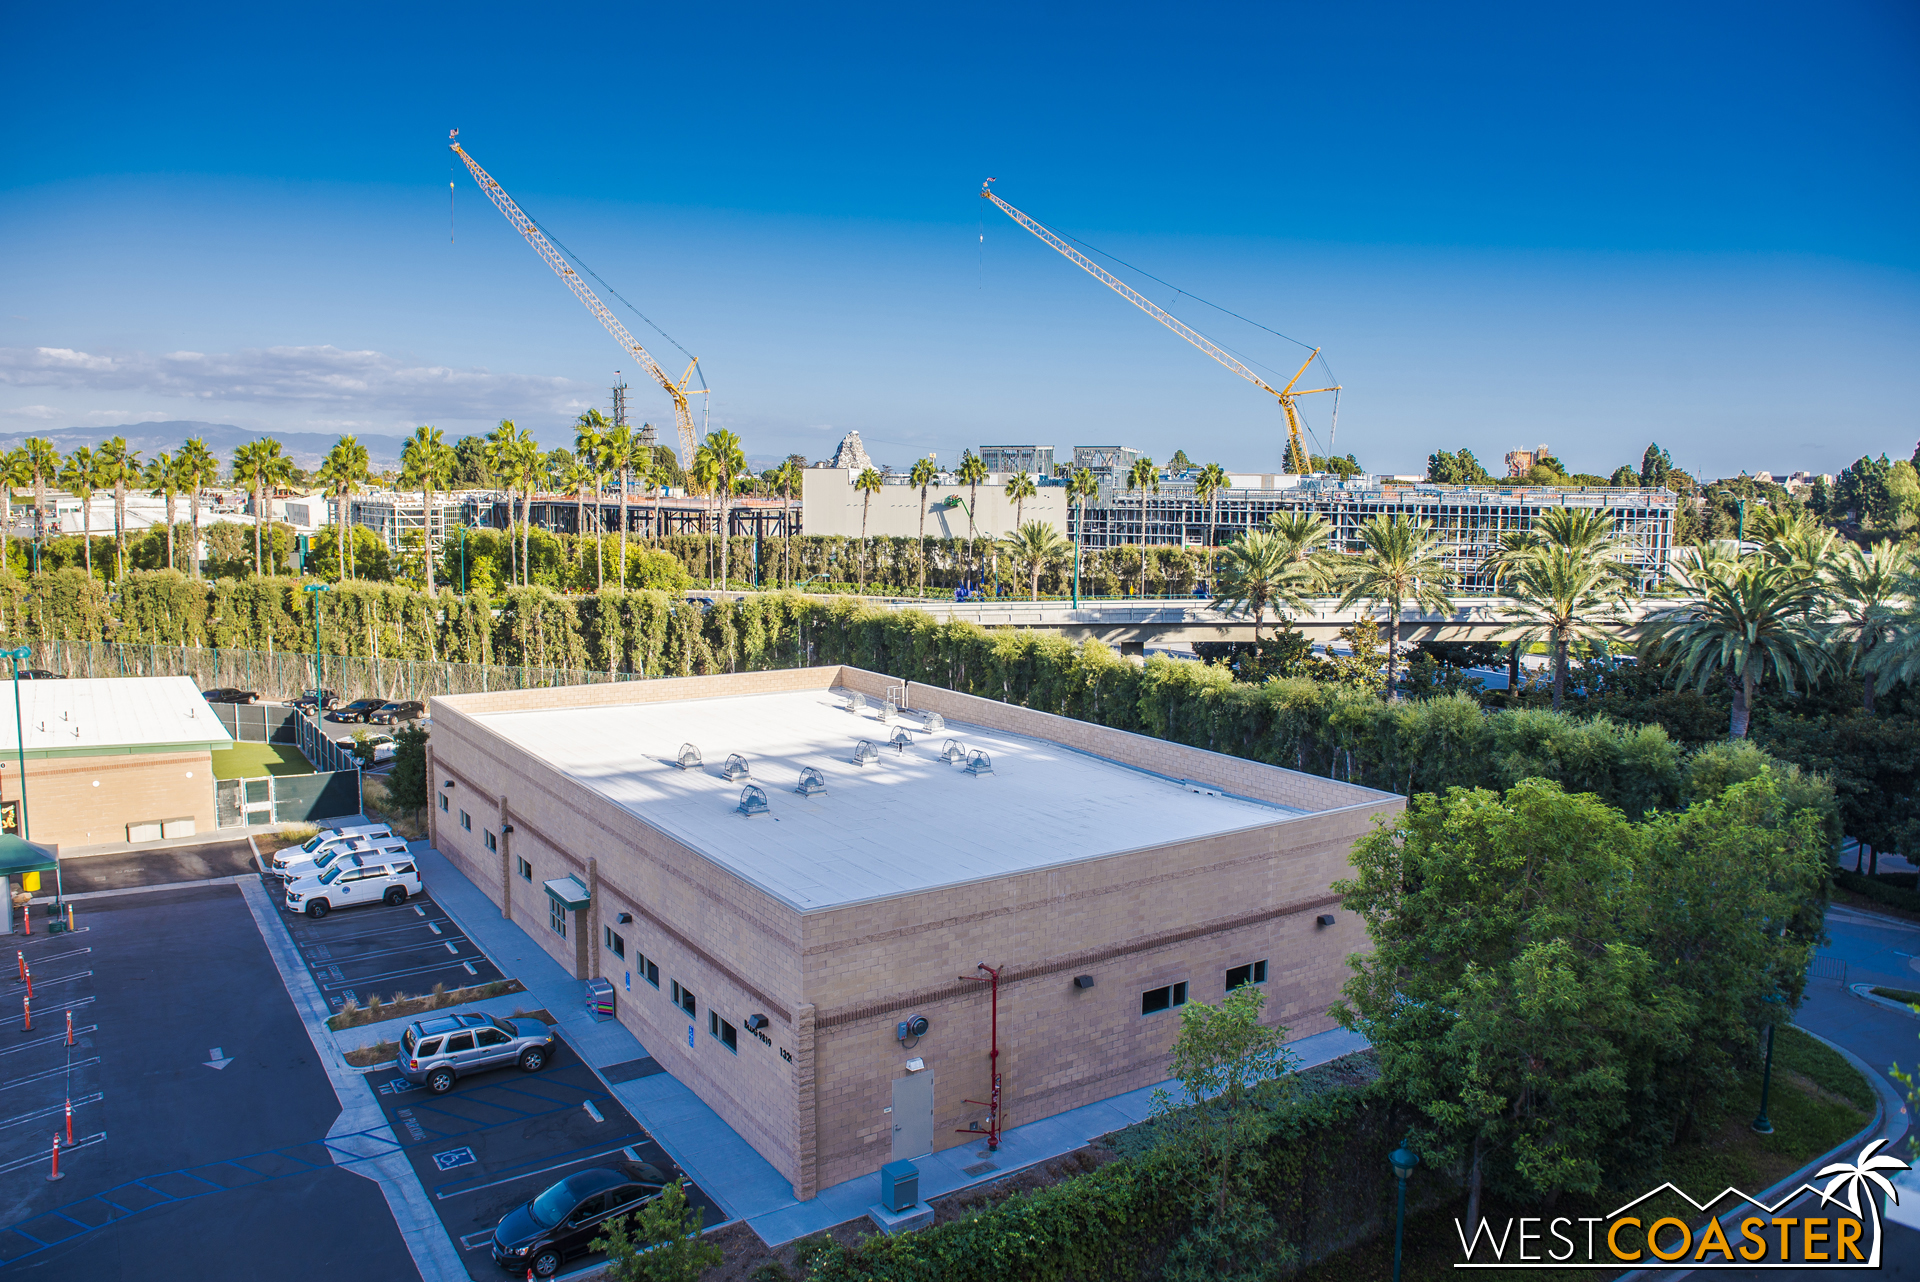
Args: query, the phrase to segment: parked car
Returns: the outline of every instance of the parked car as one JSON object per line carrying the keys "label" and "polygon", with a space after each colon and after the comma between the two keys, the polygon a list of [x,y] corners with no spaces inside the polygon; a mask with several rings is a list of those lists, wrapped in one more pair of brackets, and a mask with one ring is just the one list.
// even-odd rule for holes
{"label": "parked car", "polygon": [[277,851],[269,859],[268,868],[277,875],[293,879],[308,875],[307,870],[323,871],[339,853],[368,853],[384,843],[401,843],[386,825],[370,825],[358,828],[326,830],[298,846]]}
{"label": "parked car", "polygon": [[384,706],[385,701],[378,698],[364,698],[336,707],[327,714],[328,719],[344,722],[366,721],[369,715]]}
{"label": "parked car", "polygon": [[294,699],[286,701],[286,706],[307,709],[318,708],[322,711],[334,707],[338,702],[338,695],[333,691],[321,689],[307,689]]}
{"label": "parked car", "polygon": [[508,1213],[494,1231],[491,1254],[496,1263],[516,1276],[528,1269],[537,1277],[552,1277],[565,1259],[589,1252],[605,1221],[634,1213],[660,1195],[669,1179],[656,1166],[640,1162],[623,1162],[614,1167],[600,1167],[574,1173]]}
{"label": "parked car", "polygon": [[378,902],[398,906],[422,888],[414,862],[403,845],[375,852],[343,854],[317,875],[309,875],[287,882],[285,901],[289,911],[302,912],[318,920],[333,910]]}
{"label": "parked car", "polygon": [[377,724],[394,725],[404,722],[415,721],[425,716],[426,706],[422,701],[395,701],[386,703],[366,718],[369,722]]}
{"label": "parked car", "polygon": [[516,1065],[526,1072],[537,1072],[551,1060],[555,1041],[551,1026],[531,1018],[506,1019],[474,1013],[460,1013],[416,1021],[403,1033],[396,1068],[409,1080],[441,1095],[451,1089],[457,1078],[494,1068]]}
{"label": "parked car", "polygon": [[252,704],[258,702],[258,691],[246,691],[236,688],[222,687],[202,691],[203,699],[210,704]]}
{"label": "parked car", "polygon": [[38,669],[26,669],[19,672],[20,679],[65,679],[65,675],[50,670]]}
{"label": "parked car", "polygon": [[361,759],[375,766],[393,761],[396,744],[393,736],[386,734],[377,734],[367,735],[363,732],[358,732],[352,746],[357,757],[363,748],[372,754]]}

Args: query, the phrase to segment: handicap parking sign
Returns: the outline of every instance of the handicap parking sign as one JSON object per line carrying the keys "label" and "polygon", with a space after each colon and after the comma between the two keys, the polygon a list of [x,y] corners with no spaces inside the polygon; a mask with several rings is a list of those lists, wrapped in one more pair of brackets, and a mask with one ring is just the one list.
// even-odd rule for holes
{"label": "handicap parking sign", "polygon": [[433,1161],[440,1171],[448,1171],[467,1164],[472,1164],[477,1160],[470,1147],[461,1147],[456,1149],[432,1155]]}

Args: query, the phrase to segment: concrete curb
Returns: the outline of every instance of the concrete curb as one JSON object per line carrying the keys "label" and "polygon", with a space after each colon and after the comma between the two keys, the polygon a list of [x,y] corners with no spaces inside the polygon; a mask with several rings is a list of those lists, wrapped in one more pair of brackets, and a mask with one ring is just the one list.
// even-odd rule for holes
{"label": "concrete curb", "polygon": [[335,1150],[335,1161],[350,1172],[372,1180],[379,1186],[421,1276],[427,1282],[468,1276],[458,1251],[429,1202],[426,1193],[387,1122],[384,1113],[363,1085],[361,1073],[346,1063],[324,1022],[329,1013],[324,999],[299,958],[290,935],[279,925],[278,912],[257,878],[245,878],[237,883],[342,1108],[328,1135],[329,1141],[340,1136],[367,1134],[382,1136],[396,1147],[391,1152],[375,1159],[344,1164]]}
{"label": "concrete curb", "polygon": [[[1908,1131],[1911,1122],[1904,1097],[1879,1073],[1850,1051],[1809,1030],[1799,1029],[1803,1033],[1838,1053],[1873,1086],[1876,1096],[1875,1115],[1868,1125],[1845,1142],[1812,1160],[1755,1196],[1762,1200],[1770,1200],[1813,1178],[1813,1173],[1829,1162],[1852,1157],[1871,1140],[1883,1137],[1895,1142]],[[1661,1269],[1657,1270],[1636,1270],[1620,1274],[1613,1282],[1677,1282],[1694,1274],[1692,1269]],[[1724,1225],[1739,1218],[1741,1212],[1735,1211],[1717,1217]]]}
{"label": "concrete curb", "polygon": [[1910,1018],[1920,1018],[1920,1013],[1910,1004],[1882,997],[1872,992],[1872,988],[1886,985],[1876,985],[1864,983],[1848,984],[1849,991],[1866,1002],[1897,1012]]}

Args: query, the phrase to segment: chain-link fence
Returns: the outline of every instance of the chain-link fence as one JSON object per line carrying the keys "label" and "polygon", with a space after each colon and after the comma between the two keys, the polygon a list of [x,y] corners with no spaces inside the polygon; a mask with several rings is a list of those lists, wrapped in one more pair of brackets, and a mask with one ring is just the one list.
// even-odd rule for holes
{"label": "chain-link fence", "polygon": [[[287,699],[315,686],[315,657],[304,653],[70,641],[30,641],[33,657],[30,665],[71,677],[150,676],[186,675],[203,690],[226,686],[256,692],[264,699]],[[522,667],[321,655],[318,685],[335,692],[343,702],[357,698],[424,699],[441,695],[638,680],[636,674],[547,667]]]}

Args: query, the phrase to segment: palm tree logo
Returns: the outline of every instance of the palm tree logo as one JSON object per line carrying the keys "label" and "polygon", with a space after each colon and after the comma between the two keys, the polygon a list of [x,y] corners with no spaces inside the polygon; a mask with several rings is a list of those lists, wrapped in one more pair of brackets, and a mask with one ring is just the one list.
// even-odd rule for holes
{"label": "palm tree logo", "polygon": [[[1871,1216],[1874,1228],[1872,1254],[1864,1267],[1876,1268],[1880,1265],[1882,1228],[1879,1201],[1871,1193],[1877,1187],[1894,1205],[1899,1203],[1898,1189],[1880,1172],[1909,1170],[1909,1164],[1895,1157],[1875,1152],[1890,1141],[1882,1137],[1864,1148],[1853,1163],[1840,1162],[1828,1165],[1816,1173],[1815,1178],[1833,1177],[1819,1196],[1822,1202],[1845,1206],[1855,1218],[1864,1218],[1861,1206],[1863,1188],[1868,1187],[1865,1214]],[[1844,1198],[1835,1194],[1844,1187]]]}

